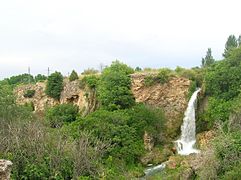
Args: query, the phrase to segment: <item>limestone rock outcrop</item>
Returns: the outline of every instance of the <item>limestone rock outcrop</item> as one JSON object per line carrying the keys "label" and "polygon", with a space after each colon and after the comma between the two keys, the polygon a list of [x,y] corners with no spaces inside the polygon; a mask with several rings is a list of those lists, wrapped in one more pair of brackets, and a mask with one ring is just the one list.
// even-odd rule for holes
{"label": "limestone rock outcrop", "polygon": [[[177,77],[173,77],[168,83],[162,84],[156,84],[150,87],[146,87],[144,82],[146,77],[149,73],[138,73],[131,75],[132,81],[132,91],[135,98],[137,102],[143,102],[149,105],[152,105],[156,107],[161,107],[164,111],[167,118],[171,124],[177,124],[174,120],[181,117],[181,119],[187,105],[187,97],[188,91],[190,84],[190,80],[183,78]],[[96,91],[87,87],[81,87],[79,79],[75,81],[69,82],[66,78],[64,81],[64,88],[61,94],[60,101],[57,101],[52,98],[48,97],[45,92],[46,83],[42,82],[35,84],[23,85],[16,88],[15,90],[17,97],[17,103],[22,104],[28,103],[32,102],[36,111],[43,111],[46,106],[53,106],[57,104],[68,103],[73,103],[79,106],[81,112],[85,115],[89,113],[94,111],[98,106],[96,95]],[[25,98],[24,95],[27,90],[35,90],[35,95],[31,98]]]}
{"label": "limestone rock outcrop", "polygon": [[0,180],[10,180],[10,176],[11,172],[12,162],[7,160],[1,160],[0,158]]}
{"label": "limestone rock outcrop", "polygon": [[[34,84],[22,85],[18,87],[15,89],[15,93],[17,97],[17,103],[19,104],[32,103],[33,106],[35,111],[38,112],[45,111],[43,110],[47,107],[51,107],[57,105],[57,104],[70,103],[76,104],[79,108],[83,115],[87,115],[89,113],[94,111],[98,106],[98,104],[96,96],[96,91],[85,86],[86,87],[81,87],[79,82],[78,80],[70,82],[67,80],[65,80],[63,90],[60,97],[60,100],[58,101],[46,95],[45,92],[46,83],[42,82]],[[35,90],[35,94],[32,98],[28,98],[24,97],[24,93],[25,94],[27,90]]]}
{"label": "limestone rock outcrop", "polygon": [[[17,98],[16,100],[18,104],[22,104],[23,105],[26,103],[32,103],[33,107],[34,105],[34,110],[37,112],[43,111],[46,107],[51,107],[55,105],[59,104],[59,102],[49,97],[45,94],[45,91],[46,83],[42,82],[37,82],[39,83],[33,84],[23,85],[19,86],[15,89],[15,93]],[[35,92],[34,96],[31,98],[25,98],[24,95],[25,94],[27,90],[34,90]]]}
{"label": "limestone rock outcrop", "polygon": [[132,74],[132,91],[137,102],[142,102],[149,105],[162,108],[164,112],[167,119],[167,128],[174,132],[169,136],[175,136],[176,132],[180,127],[182,123],[183,115],[187,106],[188,102],[187,96],[188,94],[191,81],[188,79],[180,77],[172,77],[169,82],[163,84],[157,83],[149,87],[145,86],[145,77],[151,74],[143,73]]}

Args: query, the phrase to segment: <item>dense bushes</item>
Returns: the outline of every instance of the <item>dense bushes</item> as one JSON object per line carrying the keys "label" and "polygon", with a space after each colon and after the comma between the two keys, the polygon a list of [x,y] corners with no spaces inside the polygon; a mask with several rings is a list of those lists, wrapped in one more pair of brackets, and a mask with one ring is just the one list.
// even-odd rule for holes
{"label": "dense bushes", "polygon": [[135,101],[131,91],[131,81],[130,74],[134,72],[133,69],[124,64],[123,64],[118,61],[114,61],[110,67],[105,68],[101,76],[99,85],[98,90],[98,96],[103,108],[110,110],[123,109],[128,108],[134,105]]}
{"label": "dense bushes", "polygon": [[44,82],[47,78],[45,75],[39,74],[35,76],[35,82]]}
{"label": "dense bushes", "polygon": [[159,69],[157,74],[151,74],[145,77],[144,84],[147,86],[151,86],[155,84],[163,84],[169,81],[170,77],[174,74],[172,74],[172,70],[165,68],[161,69]]}
{"label": "dense bushes", "polygon": [[34,81],[34,77],[32,75],[26,74],[20,74],[22,75],[13,76],[9,78],[6,79],[9,85],[17,85],[22,84],[33,83]]}
{"label": "dense bushes", "polygon": [[27,90],[24,94],[23,96],[26,98],[32,98],[35,94],[35,90]]}
{"label": "dense bushes", "polygon": [[65,123],[69,123],[75,121],[77,117],[79,109],[78,106],[71,104],[60,104],[62,105],[58,105],[47,110],[45,116],[47,120],[50,123],[51,127],[60,127]]}
{"label": "dense bushes", "polygon": [[218,62],[207,70],[205,77],[206,92],[208,95],[227,100],[230,100],[234,98],[240,93],[241,77],[241,46],[240,48],[234,49],[231,54],[228,58],[222,61]]}
{"label": "dense bushes", "polygon": [[130,109],[114,111],[99,110],[91,114],[84,118],[80,118],[76,121],[69,125],[64,128],[67,131],[75,138],[79,138],[79,132],[83,131],[83,130],[92,132],[94,136],[100,139],[106,139],[110,140],[111,145],[109,149],[105,155],[105,160],[107,163],[111,159],[112,163],[116,161],[115,166],[110,168],[118,174],[119,169],[117,163],[121,163],[120,168],[128,168],[126,166],[137,165],[140,157],[144,154],[143,136],[145,131],[146,131],[153,136],[156,142],[162,142],[163,140],[160,135],[164,129],[164,116],[162,111],[158,109],[147,107],[144,105],[137,105]]}
{"label": "dense bushes", "polygon": [[213,65],[206,69],[204,78],[205,84],[205,91],[207,96],[209,96],[208,107],[203,117],[208,123],[210,128],[216,123],[221,121],[225,123],[228,119],[232,110],[237,104],[237,98],[240,93],[241,81],[241,48],[236,48],[238,49],[233,49],[228,58],[217,62]]}
{"label": "dense bushes", "polygon": [[61,73],[60,72],[56,72],[52,74],[48,77],[48,79],[45,92],[46,92],[47,95],[57,100],[61,99],[60,98],[61,93],[63,89],[63,77]]}
{"label": "dense bushes", "polygon": [[10,159],[13,162],[12,177],[14,179],[77,179],[83,176],[88,176],[91,178],[97,177],[103,173],[102,160],[103,155],[109,146],[107,143],[98,139],[87,132],[81,132],[78,138],[73,140],[68,136],[57,131],[56,132],[48,129],[41,123],[41,120],[33,121],[29,121],[15,122],[11,124],[7,124],[6,128],[2,129],[3,123],[0,124],[1,129],[0,134],[0,158]]}
{"label": "dense bushes", "polygon": [[76,71],[73,70],[70,75],[69,80],[72,81],[79,79],[79,77]]}
{"label": "dense bushes", "polygon": [[87,85],[88,87],[92,89],[96,89],[100,78],[96,75],[87,75],[82,78],[84,79],[81,79],[80,86],[83,87]]}

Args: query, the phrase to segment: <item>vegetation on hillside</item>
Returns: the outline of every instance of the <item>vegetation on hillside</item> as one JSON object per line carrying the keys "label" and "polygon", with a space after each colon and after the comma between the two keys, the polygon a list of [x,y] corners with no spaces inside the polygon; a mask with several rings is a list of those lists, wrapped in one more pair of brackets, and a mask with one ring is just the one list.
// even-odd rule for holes
{"label": "vegetation on hillside", "polygon": [[[13,161],[12,179],[117,179],[129,179],[141,176],[145,167],[141,161],[145,155],[154,155],[147,152],[144,146],[143,139],[144,134],[150,135],[157,151],[165,154],[164,147],[171,149],[170,144],[166,144],[165,133],[167,132],[165,115],[161,109],[143,104],[136,103],[131,90],[131,75],[135,70],[118,61],[114,61],[109,67],[104,68],[101,74],[91,68],[85,71],[83,77],[77,81],[81,87],[87,87],[97,92],[97,98],[101,105],[98,110],[84,117],[80,113],[78,107],[72,104],[60,104],[46,109],[43,116],[33,113],[31,104],[17,105],[13,89],[21,84],[35,83],[41,81],[45,81],[46,77],[42,75],[33,76],[26,74],[11,77],[0,81],[0,159],[4,158]],[[241,90],[241,35],[238,39],[233,35],[228,38],[225,46],[224,59],[219,61],[213,59],[211,49],[208,49],[206,56],[202,60],[201,68],[197,67],[189,69],[178,67],[174,70],[164,68],[153,71],[145,79],[145,86],[151,86],[157,84],[165,84],[173,77],[183,77],[191,80],[190,95],[198,87],[202,87],[202,95],[209,101],[204,109],[198,113],[197,128],[199,132],[210,130],[215,131],[216,136],[211,145],[211,153],[204,157],[200,168],[191,178],[196,179],[240,179],[241,162]],[[47,81],[46,94],[55,99],[59,100],[63,86],[63,77],[61,73],[55,72],[48,77]],[[185,157],[175,156],[179,163],[175,169],[165,171],[157,178],[162,178],[163,174],[168,178],[177,178],[186,169],[180,164]],[[23,93],[26,98],[32,98],[36,92],[30,89]],[[70,81],[78,80],[78,75],[73,71],[70,77]],[[137,67],[135,71],[151,71],[151,69],[142,69]]]}

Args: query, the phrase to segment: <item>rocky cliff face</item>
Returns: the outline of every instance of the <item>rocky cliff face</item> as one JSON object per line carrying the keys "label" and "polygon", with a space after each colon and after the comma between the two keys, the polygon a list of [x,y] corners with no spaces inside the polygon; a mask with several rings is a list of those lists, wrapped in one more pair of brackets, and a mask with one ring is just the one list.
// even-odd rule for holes
{"label": "rocky cliff face", "polygon": [[[19,104],[32,103],[36,112],[39,112],[44,111],[45,108],[54,106],[58,104],[68,103],[72,103],[78,105],[83,115],[85,115],[89,113],[94,111],[97,107],[98,105],[96,97],[96,91],[87,87],[81,87],[79,81],[76,81],[70,82],[66,80],[64,82],[64,88],[61,94],[60,100],[58,101],[46,95],[45,92],[46,83],[41,82],[41,83],[25,85],[20,86],[15,89],[15,93],[17,97],[17,103]],[[28,98],[24,97],[24,93],[25,94],[27,90],[35,90],[35,94],[32,98]]]}
{"label": "rocky cliff face", "polygon": [[[168,119],[169,125],[176,124],[176,119],[182,119],[183,114],[187,105],[187,96],[190,83],[188,79],[176,77],[173,77],[169,82],[162,85],[161,84],[157,84],[150,87],[146,87],[144,81],[147,74],[141,73],[131,75],[132,81],[132,91],[137,102],[142,102],[157,107],[161,107],[164,111]],[[81,87],[78,80],[71,82],[65,79],[64,84],[64,88],[61,94],[60,102],[48,97],[45,93],[45,83],[40,83],[20,86],[15,90],[17,95],[17,101],[19,104],[23,104],[32,102],[36,111],[43,111],[46,106],[53,106],[57,104],[67,103],[71,102],[79,106],[84,115],[94,111],[98,107],[98,103],[96,99],[96,91],[87,87]],[[28,89],[35,90],[35,95],[31,98],[25,98],[24,95]]]}
{"label": "rocky cliff face", "polygon": [[11,161],[4,160],[0,160],[0,180],[10,180],[10,176],[12,163]]}
{"label": "rocky cliff face", "polygon": [[182,123],[182,118],[188,103],[187,97],[191,81],[185,78],[178,77],[174,77],[168,82],[164,84],[160,84],[158,83],[152,86],[148,87],[145,86],[145,77],[148,75],[144,73],[132,74],[132,91],[134,95],[137,102],[142,102],[146,104],[151,105],[162,108],[164,110],[167,120],[167,127],[170,131],[169,136],[175,136],[177,131],[179,130]]}
{"label": "rocky cliff face", "polygon": [[[34,110],[38,112],[42,111],[47,107],[51,107],[58,104],[59,102],[49,97],[45,94],[45,91],[46,83],[42,82],[41,82],[34,84],[24,85],[20,86],[15,89],[15,93],[17,98],[17,103],[20,104],[24,105],[26,103],[32,103],[34,107]],[[25,94],[27,90],[35,90],[35,93],[33,97],[31,98],[25,98],[24,95]]]}

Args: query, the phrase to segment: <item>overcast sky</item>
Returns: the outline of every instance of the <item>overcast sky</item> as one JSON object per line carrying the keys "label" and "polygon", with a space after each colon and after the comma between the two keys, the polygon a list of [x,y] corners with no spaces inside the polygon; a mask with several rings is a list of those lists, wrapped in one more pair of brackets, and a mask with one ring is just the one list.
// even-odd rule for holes
{"label": "overcast sky", "polygon": [[27,72],[29,65],[33,74],[39,73],[46,74],[48,66],[52,71],[56,70],[60,71],[65,75],[73,69],[80,72],[89,67],[98,68],[100,63],[108,65],[114,60],[118,59],[131,66],[150,67],[154,68],[167,67],[173,68],[177,66],[190,67],[199,66],[202,58],[205,54],[208,47],[212,48],[213,56],[217,59],[221,59],[221,57],[227,37],[231,34],[238,36],[241,32],[241,25],[240,21],[241,15],[241,1],[237,0],[0,0],[0,79],[13,75]]}

